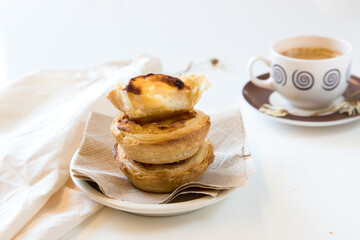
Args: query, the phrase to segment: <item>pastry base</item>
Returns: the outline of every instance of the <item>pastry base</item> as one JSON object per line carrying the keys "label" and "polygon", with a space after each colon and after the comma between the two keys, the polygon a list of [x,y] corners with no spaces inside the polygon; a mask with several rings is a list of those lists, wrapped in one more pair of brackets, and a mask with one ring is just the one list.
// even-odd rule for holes
{"label": "pastry base", "polygon": [[115,118],[111,126],[111,132],[115,139],[130,159],[133,159],[139,162],[153,164],[162,164],[176,162],[193,156],[198,150],[200,146],[204,141],[211,125],[209,116],[202,112],[195,110],[163,121],[143,124],[134,122],[126,115],[122,113]]}
{"label": "pastry base", "polygon": [[186,183],[198,180],[208,167],[212,163],[214,159],[213,147],[207,139],[201,144],[201,145],[198,151],[192,157],[175,163],[165,164],[145,164],[132,160],[126,155],[121,147],[117,143],[114,147],[114,152],[116,161],[122,171],[134,186],[144,191],[158,193],[166,193],[171,192],[180,186]]}

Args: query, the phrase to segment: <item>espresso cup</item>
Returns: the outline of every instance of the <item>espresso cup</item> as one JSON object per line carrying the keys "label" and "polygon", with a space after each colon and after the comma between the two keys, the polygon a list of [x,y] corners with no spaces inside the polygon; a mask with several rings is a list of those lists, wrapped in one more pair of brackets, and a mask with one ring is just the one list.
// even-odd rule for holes
{"label": "espresso cup", "polygon": [[[296,107],[306,109],[319,109],[327,107],[344,93],[348,85],[349,78],[351,73],[352,49],[350,44],[343,40],[336,38],[321,36],[298,36],[280,40],[271,46],[269,58],[259,56],[251,58],[248,68],[252,83],[259,87],[274,90]],[[253,72],[253,66],[256,61],[262,61],[269,67],[271,67],[270,76],[267,80],[262,80],[256,77]],[[321,59],[307,59],[300,54],[296,55],[296,51],[300,52],[313,51],[316,58],[316,49],[318,53],[322,51],[326,53]],[[295,57],[287,53],[295,52]],[[326,54],[330,54],[328,58]]]}

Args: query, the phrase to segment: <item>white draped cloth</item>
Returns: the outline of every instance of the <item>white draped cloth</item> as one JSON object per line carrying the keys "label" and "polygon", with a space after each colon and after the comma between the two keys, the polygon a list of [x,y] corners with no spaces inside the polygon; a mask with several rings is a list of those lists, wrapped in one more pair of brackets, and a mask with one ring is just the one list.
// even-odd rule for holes
{"label": "white draped cloth", "polygon": [[82,193],[78,191],[69,178],[69,162],[80,144],[87,116],[92,111],[108,114],[114,109],[110,104],[106,104],[106,93],[119,82],[123,83],[135,75],[161,72],[161,65],[158,59],[148,56],[143,56],[136,59],[113,62],[89,69],[74,71],[38,71],[19,79],[0,89],[0,239],[58,239],[71,230],[89,216],[99,210],[102,206],[88,198]]}

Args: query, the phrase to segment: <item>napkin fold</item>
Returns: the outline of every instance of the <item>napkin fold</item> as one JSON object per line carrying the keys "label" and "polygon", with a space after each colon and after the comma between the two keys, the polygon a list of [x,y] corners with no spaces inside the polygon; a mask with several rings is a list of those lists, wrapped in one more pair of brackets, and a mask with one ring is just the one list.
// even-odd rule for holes
{"label": "napkin fold", "polygon": [[115,141],[109,130],[113,117],[108,116],[96,113],[92,113],[88,119],[82,142],[79,149],[73,159],[72,171],[75,177],[96,182],[103,193],[108,197],[125,201],[148,204],[153,203],[168,203],[179,195],[187,193],[196,193],[216,196],[219,190],[223,190],[244,185],[248,177],[254,173],[254,165],[248,147],[246,139],[246,135],[240,112],[237,108],[236,110],[214,114],[210,116],[212,122],[208,137],[214,148],[215,160],[209,167],[197,182],[193,182],[182,185],[171,193],[164,193],[162,194],[145,192],[136,188],[129,182],[116,163],[112,151]]}
{"label": "napkin fold", "polygon": [[38,71],[17,80],[0,89],[0,220],[0,238],[4,240],[14,238],[16,234],[19,239],[53,239],[60,236],[73,228],[88,216],[101,207],[98,203],[94,202],[79,192],[64,185],[69,179],[69,165],[72,157],[80,144],[87,116],[92,111],[98,111],[112,115],[113,107],[108,104],[106,98],[107,92],[119,82],[124,83],[134,76],[148,73],[161,71],[161,65],[159,60],[150,56],[143,56],[132,60],[117,61],[83,70],[53,71],[46,70]]}
{"label": "napkin fold", "polygon": [[78,190],[71,180],[70,178],[63,187],[58,192],[51,196],[47,202],[35,216],[16,235],[13,239],[59,239],[88,217],[103,207],[102,205],[90,200],[88,197]]}

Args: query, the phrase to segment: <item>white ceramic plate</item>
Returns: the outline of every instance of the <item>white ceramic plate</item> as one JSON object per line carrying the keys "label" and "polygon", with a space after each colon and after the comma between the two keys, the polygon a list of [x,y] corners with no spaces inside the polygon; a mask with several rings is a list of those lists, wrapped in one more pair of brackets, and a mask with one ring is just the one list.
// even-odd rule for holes
{"label": "white ceramic plate", "polygon": [[97,202],[109,207],[131,213],[147,216],[170,216],[182,214],[194,211],[202,208],[216,203],[226,198],[234,189],[220,191],[218,196],[214,197],[210,196],[201,196],[201,197],[190,194],[189,196],[179,196],[179,200],[177,197],[177,202],[165,204],[143,204],[124,201],[113,199],[106,196],[91,185],[87,181],[74,177],[71,168],[72,170],[73,160],[70,165],[70,174],[72,179],[76,186],[90,198]]}
{"label": "white ceramic plate", "polygon": [[[253,107],[254,110],[267,118],[283,123],[300,126],[313,127],[323,127],[339,125],[355,121],[360,119],[360,115],[353,116],[349,116],[345,114],[335,113],[329,113],[317,116],[312,116],[313,111],[299,109],[292,106],[282,97],[276,92],[255,86],[252,82],[248,82],[243,88],[242,95],[246,102]],[[343,96],[336,100],[333,104],[338,104],[340,103],[349,96],[356,92],[359,92],[351,99],[354,100],[360,101],[360,78],[355,76],[352,76],[347,89]],[[289,112],[289,115],[282,117],[278,117],[270,116],[257,110],[266,103],[281,107],[285,109]],[[257,77],[265,79],[268,77],[268,73]]]}
{"label": "white ceramic plate", "polygon": [[[265,115],[273,120],[284,123],[292,125],[300,126],[315,127],[323,127],[339,125],[351,122],[359,119],[360,115],[352,117],[330,121],[304,121],[275,117],[264,114]],[[270,105],[281,107],[286,110],[290,113],[295,116],[299,116],[311,118],[311,116],[315,111],[299,109],[291,105],[277,92],[272,92],[269,98]],[[334,101],[333,105],[341,104],[340,103],[345,100],[342,96]],[[323,114],[324,116],[327,114]],[[330,114],[332,113],[327,113]]]}
{"label": "white ceramic plate", "polygon": [[319,122],[303,121],[291,120],[283,118],[270,116],[261,112],[256,109],[254,110],[259,113],[264,117],[268,119],[276,121],[282,123],[296,126],[311,127],[326,127],[340,125],[355,121],[359,119],[360,119],[360,116],[356,117],[339,120],[323,122]]}

